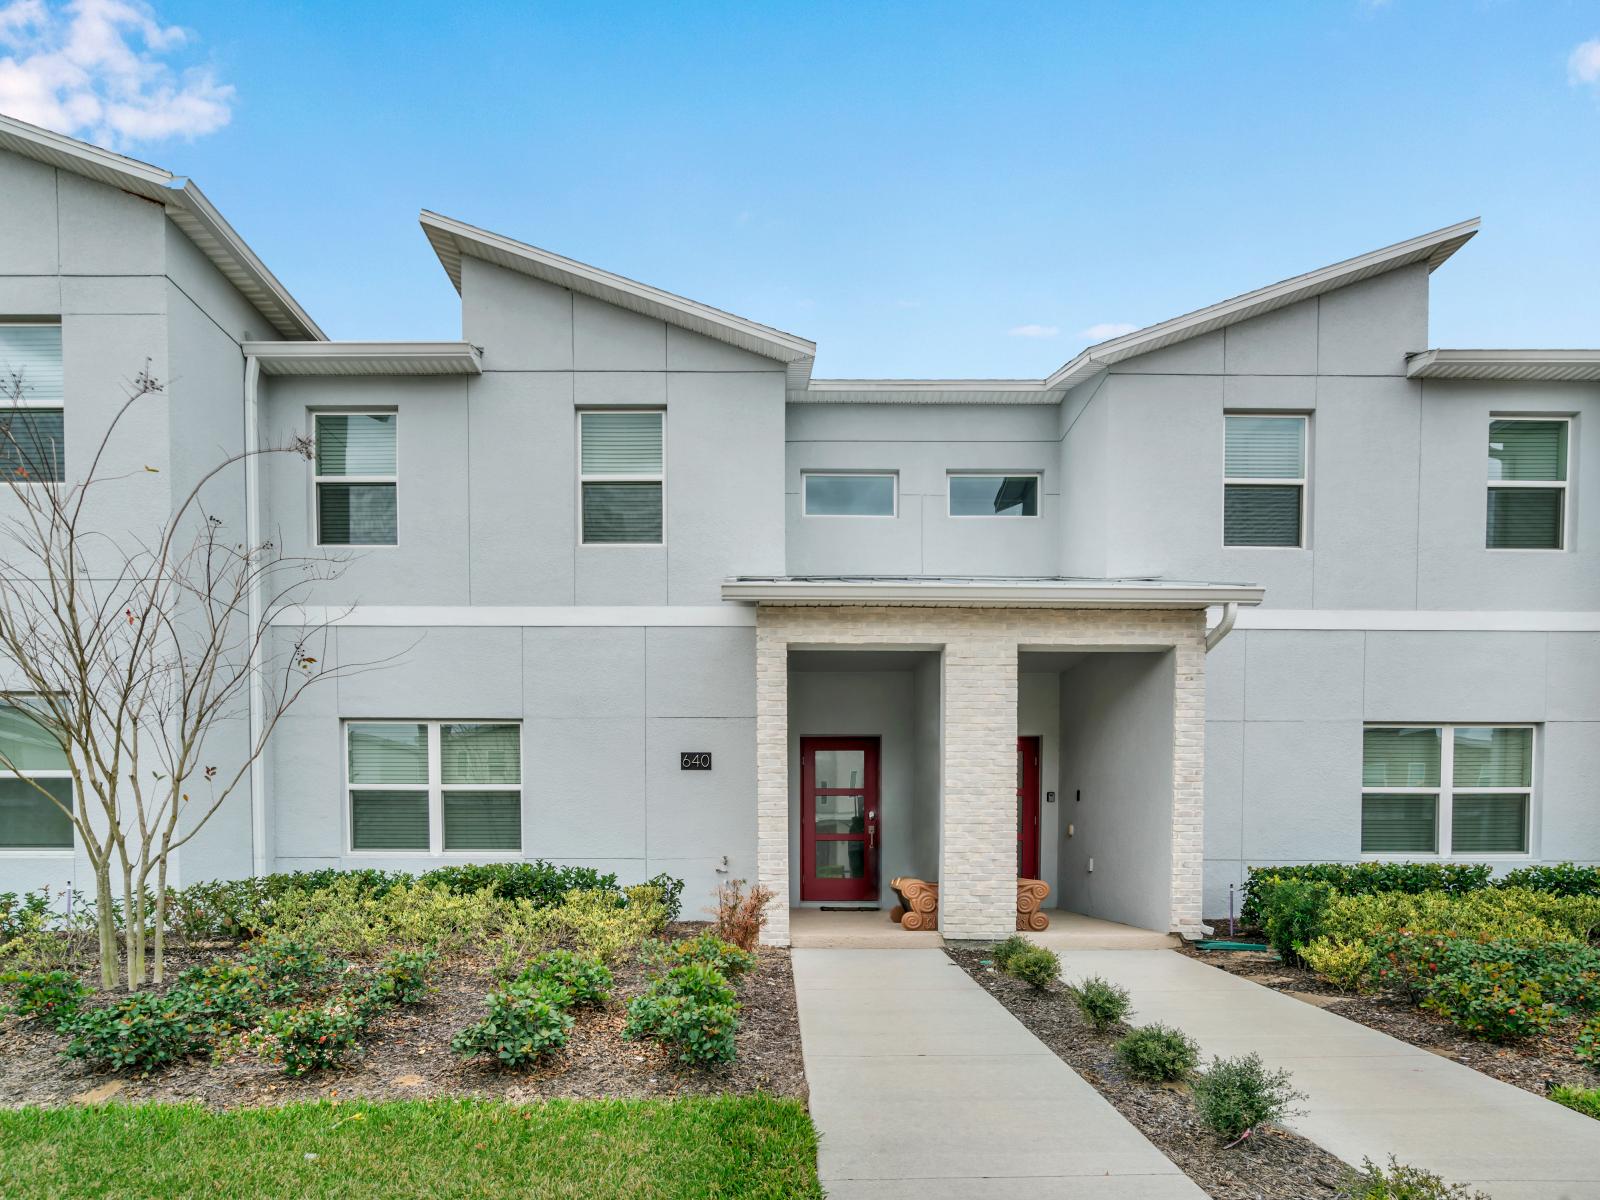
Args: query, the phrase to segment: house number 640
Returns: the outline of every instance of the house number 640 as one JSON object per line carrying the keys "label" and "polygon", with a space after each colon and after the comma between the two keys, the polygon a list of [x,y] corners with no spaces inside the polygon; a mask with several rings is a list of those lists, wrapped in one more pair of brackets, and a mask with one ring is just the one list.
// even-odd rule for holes
{"label": "house number 640", "polygon": [[680,752],[680,770],[712,770],[712,752]]}

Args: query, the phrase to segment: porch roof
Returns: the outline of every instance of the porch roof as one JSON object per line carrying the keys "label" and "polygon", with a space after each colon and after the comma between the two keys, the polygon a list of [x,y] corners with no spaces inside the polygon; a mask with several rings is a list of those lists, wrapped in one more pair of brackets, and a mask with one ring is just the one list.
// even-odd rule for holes
{"label": "porch roof", "polygon": [[721,588],[723,600],[772,604],[835,605],[861,604],[884,605],[1003,606],[1082,608],[1201,608],[1226,604],[1259,605],[1265,588],[1253,584],[1172,580],[1160,578],[1096,578],[1052,576],[743,576],[726,579]]}

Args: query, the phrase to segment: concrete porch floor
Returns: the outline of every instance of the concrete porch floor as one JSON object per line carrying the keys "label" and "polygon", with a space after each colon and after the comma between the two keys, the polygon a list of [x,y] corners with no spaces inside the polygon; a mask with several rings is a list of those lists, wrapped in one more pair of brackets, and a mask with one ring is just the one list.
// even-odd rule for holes
{"label": "concrete porch floor", "polygon": [[[906,931],[890,919],[887,910],[847,911],[826,911],[816,908],[794,908],[790,910],[790,937],[793,948],[824,949],[901,949],[936,948],[945,944],[939,931]],[[1047,910],[1051,922],[1049,930],[1026,933],[1029,940],[1053,950],[1161,949],[1178,945],[1177,935],[1133,927],[1061,910]]]}

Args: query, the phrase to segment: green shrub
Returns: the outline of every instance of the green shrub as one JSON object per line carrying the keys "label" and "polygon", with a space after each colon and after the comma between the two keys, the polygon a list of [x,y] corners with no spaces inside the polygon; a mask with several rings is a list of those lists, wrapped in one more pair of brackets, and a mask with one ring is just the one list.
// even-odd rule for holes
{"label": "green shrub", "polygon": [[653,887],[660,893],[659,900],[664,913],[665,923],[677,920],[681,913],[681,898],[685,885],[685,881],[663,872],[645,881],[642,886]]}
{"label": "green shrub", "polygon": [[1366,980],[1377,957],[1373,946],[1361,941],[1347,941],[1326,937],[1318,937],[1301,947],[1300,957],[1319,977],[1344,991],[1358,990]]}
{"label": "green shrub", "polygon": [[376,896],[412,879],[408,873],[365,869],[346,871],[331,868],[235,880],[200,882],[181,889],[168,890],[168,924],[174,933],[190,941],[213,939],[241,939],[259,936],[273,927],[279,902],[288,895],[303,895],[339,885],[349,895]]}
{"label": "green shrub", "polygon": [[1135,1028],[1116,1042],[1113,1048],[1118,1060],[1130,1076],[1151,1082],[1169,1082],[1187,1078],[1199,1063],[1199,1046],[1194,1040],[1178,1029],[1157,1023]]}
{"label": "green shrub", "polygon": [[1498,881],[1500,886],[1522,888],[1565,896],[1600,897],[1600,866],[1577,866],[1569,861],[1558,864],[1532,865],[1510,871]]}
{"label": "green shrub", "polygon": [[582,890],[569,893],[561,904],[538,910],[528,922],[528,928],[554,945],[575,949],[594,956],[609,964],[626,952],[634,950],[648,937],[659,931],[665,924],[663,903],[638,889],[631,889],[637,893],[631,900],[611,892]]}
{"label": "green shrub", "polygon": [[1266,893],[1261,906],[1261,923],[1269,943],[1284,961],[1290,963],[1302,962],[1301,949],[1323,933],[1323,915],[1334,895],[1333,889],[1326,883],[1314,880],[1292,879],[1278,883]]}
{"label": "green shrub", "polygon": [[387,956],[379,965],[379,976],[391,985],[394,1003],[412,1005],[422,1003],[431,988],[430,976],[439,956],[435,950],[397,951]]}
{"label": "green shrub", "polygon": [[442,887],[455,894],[470,895],[485,891],[500,899],[528,901],[537,908],[558,904],[570,893],[577,890],[619,892],[616,875],[581,866],[558,866],[542,860],[531,862],[515,862],[459,865],[438,868],[421,875],[419,882],[425,885]]}
{"label": "green shrub", "polygon": [[1451,937],[1492,938],[1526,942],[1587,940],[1595,929],[1600,928],[1600,899],[1580,896],[1569,897],[1517,888],[1498,888],[1454,896],[1439,892],[1334,897],[1322,915],[1322,934],[1347,940],[1371,940],[1377,935],[1407,931],[1416,934],[1442,934]]}
{"label": "green shrub", "polygon": [[1061,966],[1058,956],[1046,948],[1038,946],[1029,946],[1028,948],[1011,956],[1008,962],[1007,973],[1036,989],[1044,990],[1060,978]]}
{"label": "green shrub", "polygon": [[332,1068],[340,1065],[345,1056],[357,1049],[359,1036],[365,1025],[363,1013],[341,999],[327,1003],[267,1012],[263,1020],[262,1050],[281,1064],[286,1075],[296,1078],[313,1070]]}
{"label": "green shrub", "polygon": [[1491,886],[1492,866],[1485,864],[1422,862],[1363,862],[1359,863],[1327,863],[1249,868],[1242,890],[1241,918],[1250,924],[1259,924],[1263,913],[1265,895],[1281,882],[1294,881],[1323,883],[1345,896],[1391,893],[1412,894],[1431,891],[1460,895]]}
{"label": "green shrub", "polygon": [[723,940],[707,929],[694,937],[671,942],[650,939],[641,945],[640,956],[644,961],[660,966],[664,970],[685,962],[697,962],[713,967],[730,980],[735,980],[754,969],[760,960],[756,954],[743,950]]}
{"label": "green shrub", "polygon": [[488,1014],[483,1020],[458,1032],[451,1042],[452,1051],[463,1058],[489,1054],[503,1067],[520,1067],[535,1063],[541,1056],[563,1047],[574,1020],[566,1011],[571,1002],[571,994],[553,982],[518,979],[487,994]]}
{"label": "green shrub", "polygon": [[209,1031],[204,1021],[196,1018],[182,995],[137,992],[126,995],[105,1008],[83,1010],[67,1029],[72,1037],[64,1053],[69,1057],[84,1059],[113,1070],[133,1069],[146,1074],[209,1047]]}
{"label": "green shrub", "polygon": [[1438,974],[1422,1003],[1424,1007],[1443,1015],[1472,1035],[1499,1041],[1510,1041],[1541,1033],[1549,1028],[1561,1010],[1546,998],[1537,980],[1522,975],[1514,964],[1501,961],[1452,963]]}
{"label": "green shrub", "polygon": [[192,1017],[208,1026],[214,1035],[247,1028],[255,1023],[269,992],[293,999],[292,985],[285,982],[270,984],[259,964],[219,961],[180,972],[170,996],[186,1006]]}
{"label": "green shrub", "polygon": [[273,936],[257,943],[239,960],[241,965],[256,972],[264,1001],[273,1004],[291,1003],[324,990],[345,967],[345,963],[332,959],[314,944],[281,936]]}
{"label": "green shrub", "polygon": [[1369,1159],[1364,1159],[1361,1170],[1349,1170],[1342,1182],[1341,1196],[1353,1200],[1491,1200],[1485,1193],[1469,1190],[1463,1185],[1448,1184],[1440,1177],[1423,1169],[1398,1163],[1392,1155],[1387,1169],[1380,1168]]}
{"label": "green shrub", "polygon": [[1206,1125],[1227,1140],[1236,1140],[1262,1124],[1280,1122],[1291,1113],[1291,1104],[1306,1097],[1293,1089],[1288,1071],[1267,1069],[1259,1055],[1251,1054],[1231,1059],[1216,1058],[1208,1068],[1193,1080],[1192,1090],[1197,1110]]}
{"label": "green shrub", "polygon": [[738,1005],[732,985],[714,968],[703,963],[687,962],[671,968],[629,1004],[623,1036],[630,1039],[651,1038],[675,1047],[682,1061],[699,1064],[732,1061],[736,1055],[735,1035],[738,1028]]}
{"label": "green shrub", "polygon": [[1007,971],[1012,957],[1033,948],[1034,944],[1018,932],[993,945],[991,953],[995,966],[1002,971]]}
{"label": "green shrub", "polygon": [[20,896],[14,892],[0,893],[0,945],[45,929],[50,916],[50,904],[48,894],[44,892],[27,892]]}
{"label": "green shrub", "polygon": [[1574,1053],[1577,1058],[1595,1070],[1600,1071],[1600,1016],[1584,1024],[1580,1031],[1574,1047]]}
{"label": "green shrub", "polygon": [[82,1000],[88,989],[76,976],[61,968],[47,971],[10,971],[0,976],[0,985],[10,989],[14,998],[13,1008],[19,1017],[37,1020],[51,1029],[59,1030],[70,1024],[79,1012]]}
{"label": "green shrub", "polygon": [[1125,1021],[1131,1010],[1131,1000],[1127,990],[1098,976],[1092,976],[1068,988],[1078,1008],[1096,1031],[1102,1032]]}
{"label": "green shrub", "polygon": [[1549,1096],[1554,1101],[1600,1121],[1600,1088],[1583,1088],[1571,1085],[1561,1085],[1551,1089]]}
{"label": "green shrub", "polygon": [[558,949],[546,953],[529,965],[520,977],[536,984],[548,982],[566,991],[570,997],[569,1004],[596,1006],[605,1005],[613,979],[612,973],[606,965],[593,956],[580,955],[568,950]]}

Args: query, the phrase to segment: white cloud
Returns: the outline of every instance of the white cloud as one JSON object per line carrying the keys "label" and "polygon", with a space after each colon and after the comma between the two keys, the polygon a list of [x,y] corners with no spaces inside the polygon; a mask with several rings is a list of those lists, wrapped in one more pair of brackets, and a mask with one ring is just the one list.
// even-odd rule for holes
{"label": "white cloud", "polygon": [[1091,326],[1081,332],[1081,336],[1093,342],[1102,341],[1136,331],[1140,326],[1128,323],[1100,323]]}
{"label": "white cloud", "polygon": [[42,126],[115,146],[180,137],[190,139],[223,128],[230,120],[234,88],[218,82],[210,67],[178,67],[171,60],[189,42],[189,34],[178,26],[163,25],[145,0],[73,0],[55,7],[44,0],[0,0],[0,112]]}
{"label": "white cloud", "polygon": [[1600,87],[1600,38],[1595,38],[1579,44],[1571,53],[1568,62],[1569,81],[1574,85],[1585,84]]}
{"label": "white cloud", "polygon": [[1034,338],[1053,338],[1060,332],[1057,327],[1031,323],[1017,326],[1012,328],[1007,331],[1008,336]]}

